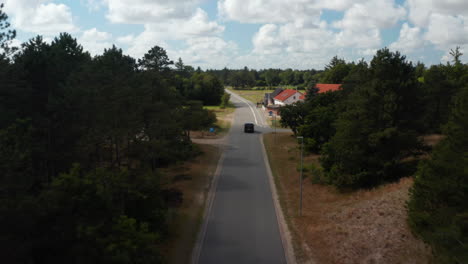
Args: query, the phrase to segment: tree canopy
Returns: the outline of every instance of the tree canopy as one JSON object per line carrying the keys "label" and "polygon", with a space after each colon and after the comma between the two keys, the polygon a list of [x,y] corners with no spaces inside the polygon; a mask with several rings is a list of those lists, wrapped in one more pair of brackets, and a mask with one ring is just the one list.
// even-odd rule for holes
{"label": "tree canopy", "polygon": [[[187,159],[199,153],[190,140],[189,131],[209,128],[216,120],[216,116],[203,108],[203,104],[219,104],[224,91],[221,81],[211,74],[194,72],[193,67],[186,65],[179,59],[176,69],[171,68],[172,62],[162,47],[154,46],[138,62],[115,46],[105,49],[102,55],[91,57],[70,34],[62,33],[47,44],[40,35],[24,43],[21,49],[8,59],[4,55],[0,59],[0,240],[2,262],[10,263],[159,263],[163,261],[160,246],[165,243],[170,235],[167,228],[172,206],[176,206],[161,180],[161,168]],[[0,12],[0,43],[3,49],[14,36],[13,31],[7,31],[6,15]]]}

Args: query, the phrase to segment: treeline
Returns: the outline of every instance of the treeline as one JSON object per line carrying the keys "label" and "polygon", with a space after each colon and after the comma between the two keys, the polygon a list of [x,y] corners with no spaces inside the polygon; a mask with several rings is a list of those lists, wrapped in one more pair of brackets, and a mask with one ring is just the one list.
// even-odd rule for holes
{"label": "treeline", "polygon": [[[398,52],[392,52],[387,49],[379,50],[369,63],[362,61],[356,64],[342,61],[334,66],[327,69],[323,74],[341,74],[341,69],[348,68],[349,72],[343,77],[341,90],[319,94],[313,89],[308,90],[305,101],[281,108],[282,123],[292,128],[294,134],[303,136],[306,148],[312,152],[320,153],[322,170],[317,170],[314,180],[333,185],[341,189],[367,188],[415,174],[415,184],[411,191],[411,199],[408,205],[409,211],[409,221],[414,231],[420,235],[433,246],[437,261],[441,263],[464,263],[468,261],[468,162],[468,141],[466,137],[468,129],[468,66],[460,61],[462,54],[458,48],[450,51],[454,62],[445,64],[433,65],[427,68],[421,63],[414,65]],[[423,141],[424,135],[443,133],[444,140],[437,145],[429,159],[423,159],[418,166],[418,160],[432,149]]]}
{"label": "treeline", "polygon": [[221,70],[215,70],[209,69],[205,72],[211,73],[218,77],[226,86],[231,86],[235,89],[243,89],[262,88],[260,89],[270,88],[281,85],[291,85],[296,86],[300,89],[303,89],[314,80],[319,77],[317,70],[296,70],[288,69],[284,70],[280,69],[265,69],[261,70],[249,69],[247,66],[242,69],[229,69],[225,68]]}
{"label": "treeline", "polygon": [[357,64],[353,63],[347,63],[342,59],[335,56],[325,68],[325,70],[317,70],[313,69],[307,70],[279,69],[264,69],[258,70],[245,67],[242,69],[230,69],[226,68],[219,70],[208,69],[206,72],[211,73],[219,78],[226,86],[231,86],[235,89],[260,89],[271,88],[282,85],[283,86],[293,86],[299,89],[306,89],[312,86],[316,83],[332,83],[336,84],[341,83],[351,70]]}
{"label": "treeline", "polygon": [[213,75],[195,71],[180,60],[173,66],[164,49],[156,46],[138,60],[124,54],[115,46],[107,48],[102,55],[91,57],[70,34],[62,33],[49,44],[39,36],[28,41],[16,52],[7,46],[16,33],[7,29],[6,16],[0,9],[0,44],[4,50],[0,57],[0,259],[4,263],[163,263],[161,247],[170,235],[167,227],[173,207],[180,203],[181,193],[167,187],[158,169],[189,158],[199,153],[188,137],[190,130],[207,128],[216,121],[215,115],[203,109],[203,104],[219,104],[224,91],[221,82]]}

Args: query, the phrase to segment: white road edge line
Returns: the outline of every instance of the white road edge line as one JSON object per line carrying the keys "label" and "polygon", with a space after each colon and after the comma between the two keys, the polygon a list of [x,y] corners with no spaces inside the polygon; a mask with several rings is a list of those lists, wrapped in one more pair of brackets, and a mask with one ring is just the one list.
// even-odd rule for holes
{"label": "white road edge line", "polygon": [[255,112],[253,108],[249,103],[250,102],[240,96],[236,94],[233,92],[226,90],[232,95],[233,95],[238,99],[247,104],[251,111],[254,117],[255,121],[256,124],[259,125],[258,123],[257,116],[256,118]]}
{"label": "white road edge line", "polygon": [[269,183],[271,191],[276,215],[278,224],[279,231],[287,264],[296,264],[297,262],[294,250],[292,245],[292,241],[291,234],[289,230],[280,204],[278,195],[276,190],[276,186],[274,180],[270,165],[263,140],[265,135],[261,134],[260,137],[260,141],[262,148],[263,157],[269,180]]}
{"label": "white road edge line", "polygon": [[209,218],[214,201],[216,193],[217,186],[218,180],[220,176],[225,155],[225,150],[226,146],[223,146],[221,150],[222,152],[221,156],[218,162],[216,170],[211,183],[209,187],[208,197],[207,197],[202,220],[202,225],[198,233],[196,242],[193,249],[190,264],[198,264],[201,252],[202,247],[205,237],[207,229],[208,223]]}

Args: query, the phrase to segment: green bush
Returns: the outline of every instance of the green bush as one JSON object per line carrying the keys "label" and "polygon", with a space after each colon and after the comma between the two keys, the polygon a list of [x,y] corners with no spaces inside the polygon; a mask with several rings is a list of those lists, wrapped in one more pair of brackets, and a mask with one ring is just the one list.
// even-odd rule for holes
{"label": "green bush", "polygon": [[224,93],[222,97],[221,98],[221,102],[220,107],[223,109],[227,107],[229,105],[230,95],[229,93]]}

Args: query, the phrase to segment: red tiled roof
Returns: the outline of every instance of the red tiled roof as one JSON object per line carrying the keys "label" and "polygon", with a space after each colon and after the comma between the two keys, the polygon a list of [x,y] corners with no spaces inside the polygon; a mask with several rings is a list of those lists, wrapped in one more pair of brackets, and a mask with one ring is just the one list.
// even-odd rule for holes
{"label": "red tiled roof", "polygon": [[324,93],[330,91],[336,91],[340,89],[341,88],[341,84],[316,84],[316,88],[320,89],[319,90],[318,93]]}
{"label": "red tiled roof", "polygon": [[286,100],[290,97],[294,95],[298,91],[290,89],[287,89],[283,91],[273,99],[284,102]]}
{"label": "red tiled roof", "polygon": [[306,94],[306,92],[304,92],[299,98],[299,100],[305,100]]}

